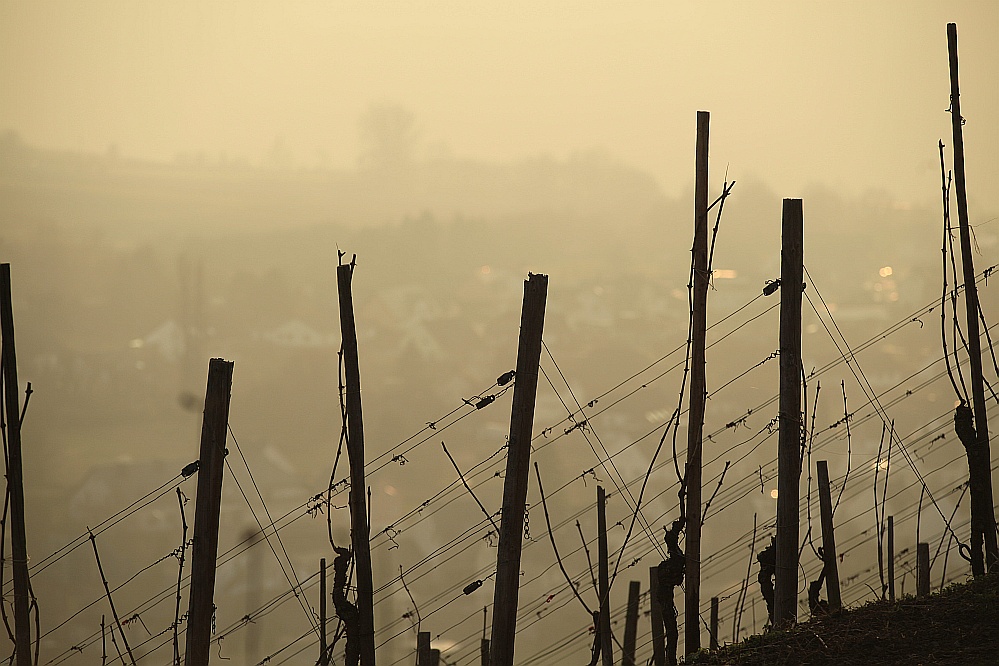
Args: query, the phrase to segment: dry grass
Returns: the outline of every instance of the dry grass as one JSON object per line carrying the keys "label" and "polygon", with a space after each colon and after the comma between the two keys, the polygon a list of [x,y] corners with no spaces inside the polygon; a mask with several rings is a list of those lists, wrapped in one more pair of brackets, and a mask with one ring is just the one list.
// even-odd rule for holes
{"label": "dry grass", "polygon": [[878,664],[893,665],[963,664],[999,664],[999,573],[976,580],[950,586],[940,593],[921,599],[907,597],[893,604],[879,601],[832,616],[811,619],[788,631],[776,631],[753,637],[713,652],[702,652],[686,663],[707,664],[769,665],[825,664],[841,666]]}

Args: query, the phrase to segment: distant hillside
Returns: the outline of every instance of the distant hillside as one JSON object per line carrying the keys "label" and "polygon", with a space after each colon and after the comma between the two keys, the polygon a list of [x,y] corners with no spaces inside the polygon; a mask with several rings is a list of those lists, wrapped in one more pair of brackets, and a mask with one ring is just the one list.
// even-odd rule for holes
{"label": "distant hillside", "polygon": [[940,593],[924,598],[907,597],[893,604],[886,601],[873,602],[833,617],[821,617],[805,622],[786,632],[774,632],[749,638],[740,643],[703,653],[687,663],[754,665],[799,664],[848,666],[862,665],[999,664],[999,573],[988,577],[950,586]]}
{"label": "distant hillside", "polygon": [[561,161],[543,156],[507,163],[490,163],[450,158],[355,169],[302,169],[258,167],[232,160],[182,156],[167,164],[126,158],[111,150],[103,155],[39,149],[23,141],[15,132],[0,133],[0,192],[5,217],[99,225],[111,233],[150,236],[211,229],[248,231],[286,229],[332,222],[350,227],[377,226],[427,212],[446,218],[454,216],[512,221],[540,213],[612,221],[617,229],[660,218],[668,202],[653,177],[600,152],[582,153]]}

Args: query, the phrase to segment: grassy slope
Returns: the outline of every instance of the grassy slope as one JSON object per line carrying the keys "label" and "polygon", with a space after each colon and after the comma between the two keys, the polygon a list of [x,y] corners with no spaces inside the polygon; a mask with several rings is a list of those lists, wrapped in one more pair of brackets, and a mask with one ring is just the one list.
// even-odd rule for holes
{"label": "grassy slope", "polygon": [[954,584],[938,594],[922,599],[907,597],[893,604],[878,601],[831,617],[814,618],[788,631],[755,636],[713,652],[702,652],[690,663],[705,664],[771,665],[784,664],[835,664],[839,666],[858,664],[914,665],[919,664],[999,664],[999,575],[995,574],[964,584]]}

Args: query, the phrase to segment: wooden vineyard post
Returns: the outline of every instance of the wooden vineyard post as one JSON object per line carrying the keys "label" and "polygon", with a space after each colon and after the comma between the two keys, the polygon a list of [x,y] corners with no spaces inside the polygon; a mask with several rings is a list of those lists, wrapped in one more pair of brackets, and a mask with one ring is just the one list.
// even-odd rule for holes
{"label": "wooden vineyard post", "polygon": [[798,199],[784,199],[782,219],[780,330],[780,375],[777,512],[775,588],[774,597],[774,623],[777,628],[795,623],[797,614],[797,591],[799,523],[801,416],[801,308],[803,277],[803,244],[802,201]]}
{"label": "wooden vineyard post", "polygon": [[486,637],[488,628],[487,620],[488,620],[487,610],[484,606],[483,611],[483,632],[480,641],[480,666],[489,666],[490,662],[490,643],[488,638]]}
{"label": "wooden vineyard post", "polygon": [[207,666],[214,614],[214,591],[224,462],[233,369],[234,363],[220,358],[211,358],[209,365],[199,462],[194,531],[191,561],[192,567],[185,658],[185,666]]}
{"label": "wooden vineyard post", "polygon": [[702,459],[702,438],[706,395],[705,372],[705,343],[707,295],[710,278],[708,271],[708,150],[710,114],[700,110],[697,114],[697,128],[695,152],[695,203],[694,210],[695,224],[692,251],[692,297],[690,367],[690,382],[686,471],[685,580],[685,635],[684,654],[692,654],[700,648],[700,562]]}
{"label": "wooden vineyard post", "polygon": [[888,573],[888,588],[889,602],[895,603],[895,561],[893,516],[887,516],[887,549],[888,561],[887,565]]}
{"label": "wooden vineyard post", "polygon": [[667,666],[666,657],[664,627],[662,613],[662,605],[658,575],[658,567],[650,567],[650,608],[651,630],[653,649],[653,666]]}
{"label": "wooden vineyard post", "polygon": [[21,440],[19,390],[17,377],[10,264],[4,262],[0,267],[0,327],[2,331],[2,351],[4,398],[7,430],[7,480],[10,498],[11,520],[11,554],[13,574],[13,596],[16,661],[16,666],[32,666],[30,616],[28,559],[27,554]]}
{"label": "wooden vineyard post", "polygon": [[971,553],[973,576],[980,577],[999,563],[999,542],[997,538],[992,489],[990,447],[983,376],[979,322],[980,306],[976,282],[968,210],[963,135],[963,119],[961,115],[957,27],[953,22],[947,26],[950,77],[952,129],[954,148],[954,180],[958,211],[966,309],[966,331],[971,375],[974,421],[974,431],[969,437],[960,437],[966,449],[969,466],[969,482],[971,501]]}
{"label": "wooden vineyard post", "polygon": [[599,611],[599,625],[597,629],[600,635],[601,654],[603,666],[613,666],[613,653],[611,641],[611,631],[609,593],[609,560],[605,509],[606,497],[603,487],[597,485],[598,541],[598,584],[600,600]]}
{"label": "wooden vineyard post", "polygon": [[636,666],[635,655],[637,635],[640,594],[640,581],[630,581],[626,618],[623,651],[622,666]]}
{"label": "wooden vineyard post", "polygon": [[320,636],[320,651],[319,666],[329,666],[330,660],[330,655],[328,654],[327,635],[327,593],[326,558],[320,558],[320,593],[319,614]]}
{"label": "wooden vineyard post", "polygon": [[717,649],[719,646],[718,636],[719,622],[719,601],[718,597],[712,597],[710,601],[709,647],[713,650]]}
{"label": "wooden vineyard post", "polygon": [[523,529],[529,474],[531,445],[547,293],[548,277],[542,274],[530,274],[525,284],[510,430],[497,559],[497,567],[494,592],[493,619],[490,647],[490,661],[492,666],[513,666],[514,647],[516,630]]}
{"label": "wooden vineyard post", "polygon": [[838,574],[838,563],[834,532],[833,514],[827,461],[821,459],[817,464],[818,487],[820,503],[820,517],[824,559],[825,581],[827,589],[828,607],[829,612],[836,613],[842,608],[840,585]]}
{"label": "wooden vineyard post", "polygon": [[356,603],[358,612],[357,627],[361,666],[375,666],[372,566],[370,552],[368,514],[364,465],[364,440],[357,338],[353,308],[351,284],[354,262],[337,266],[337,277],[345,388],[345,404],[347,416],[347,445],[350,475],[349,505],[351,522],[351,537],[357,589]]}
{"label": "wooden vineyard post", "polygon": [[[118,631],[132,666],[136,666],[136,661],[130,647],[120,619],[114,604],[111,590],[106,577],[104,573],[96,543],[96,538],[92,531],[89,531],[89,536],[94,552],[99,574],[101,578],[112,615],[115,621],[115,627]],[[114,643],[114,631],[112,628],[112,640]],[[124,665],[124,660],[122,656],[122,662]]]}
{"label": "wooden vineyard post", "polygon": [[930,591],[930,573],[929,550],[929,544],[925,542],[917,543],[917,597],[924,597],[929,595]]}
{"label": "wooden vineyard post", "polygon": [[422,631],[418,633],[417,648],[417,666],[430,666],[431,662],[431,633]]}
{"label": "wooden vineyard post", "polygon": [[[252,547],[265,537],[263,532],[251,527],[244,532],[244,540],[247,545],[246,576],[246,614],[253,617],[263,601],[262,595],[263,579],[263,554],[260,548]],[[248,663],[257,663],[260,658],[259,654],[264,632],[262,626],[256,626],[254,630],[245,632],[244,649],[245,658]]]}

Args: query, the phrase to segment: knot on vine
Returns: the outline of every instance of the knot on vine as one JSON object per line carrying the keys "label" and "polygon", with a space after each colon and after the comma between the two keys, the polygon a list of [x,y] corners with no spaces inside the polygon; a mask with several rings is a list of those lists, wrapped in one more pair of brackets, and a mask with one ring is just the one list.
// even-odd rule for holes
{"label": "knot on vine", "polygon": [[977,438],[972,407],[962,401],[956,408],[954,415],[955,430],[959,438],[966,449],[970,451],[976,445]]}
{"label": "knot on vine", "polygon": [[353,555],[352,550],[341,547],[333,547],[337,554],[333,561],[334,574],[333,589],[332,593],[334,606],[338,617],[342,620],[345,628],[346,640],[344,663],[349,666],[358,666],[360,658],[359,612],[357,606],[347,599],[348,571]]}
{"label": "knot on vine", "polygon": [[776,569],[776,551],[775,538],[771,537],[770,544],[756,555],[760,566],[760,570],[758,576],[758,581],[761,589],[761,593],[765,600],[767,605],[769,621],[772,626],[774,619],[774,588]]}

